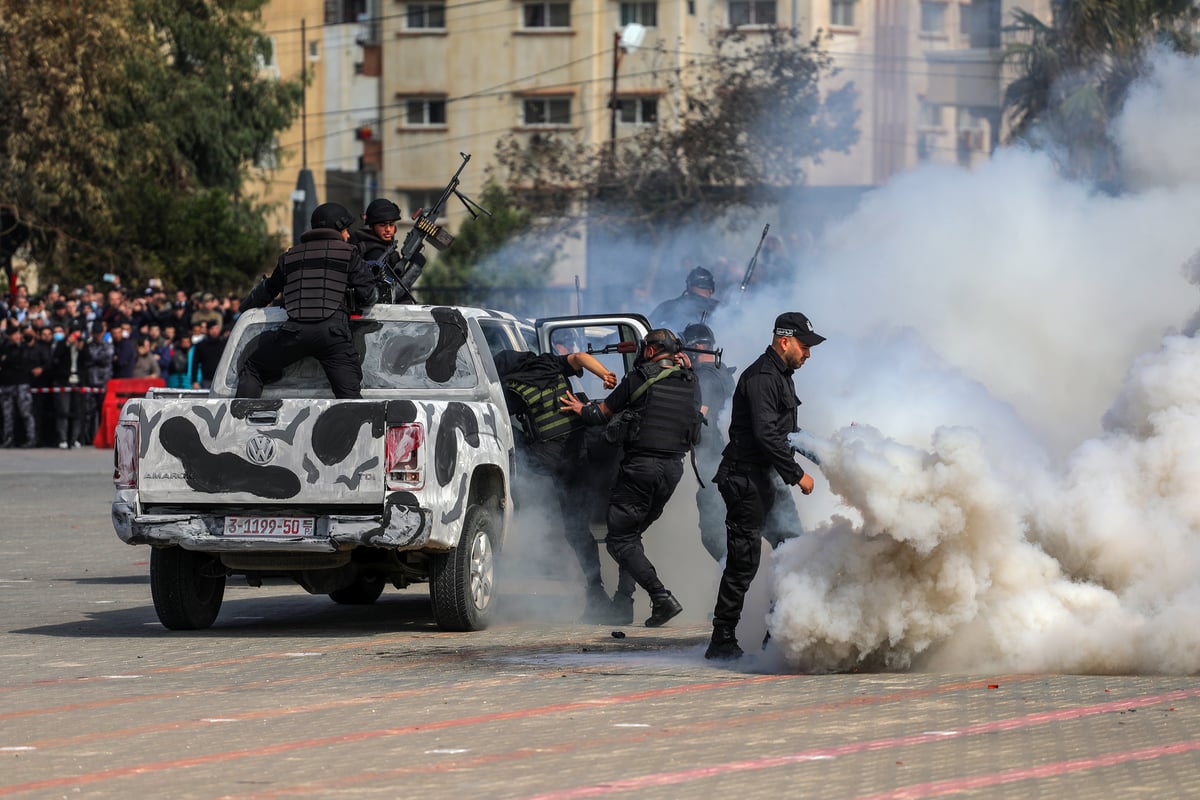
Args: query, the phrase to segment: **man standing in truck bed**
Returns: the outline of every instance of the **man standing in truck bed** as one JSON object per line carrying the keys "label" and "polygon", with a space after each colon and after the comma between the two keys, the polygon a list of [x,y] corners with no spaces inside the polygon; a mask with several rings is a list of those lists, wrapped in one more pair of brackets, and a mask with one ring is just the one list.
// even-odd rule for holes
{"label": "man standing in truck bed", "polygon": [[240,306],[245,310],[267,306],[281,291],[288,319],[280,328],[263,333],[239,372],[236,397],[256,398],[261,396],[264,383],[279,380],[285,367],[310,355],[320,362],[336,399],[360,399],[362,375],[359,357],[349,330],[347,292],[351,292],[359,310],[376,302],[377,292],[372,277],[357,248],[348,243],[348,229],[355,220],[348,210],[334,202],[317,206],[311,217],[311,229],[300,236],[300,244],[288,250],[281,256],[273,273],[254,288]]}

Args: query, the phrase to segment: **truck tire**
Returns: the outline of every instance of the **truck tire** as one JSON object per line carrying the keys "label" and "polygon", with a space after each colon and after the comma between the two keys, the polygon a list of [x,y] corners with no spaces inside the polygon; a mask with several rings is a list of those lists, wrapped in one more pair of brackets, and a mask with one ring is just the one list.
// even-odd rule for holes
{"label": "truck tire", "polygon": [[386,581],[380,575],[359,575],[351,584],[342,588],[329,593],[329,597],[336,603],[350,605],[369,605],[374,603],[381,595],[385,587]]}
{"label": "truck tire", "polygon": [[449,552],[434,554],[430,560],[430,593],[434,617],[439,628],[446,631],[477,631],[487,627],[495,605],[495,517],[487,505],[470,505],[466,512],[462,534],[458,546]]}
{"label": "truck tire", "polygon": [[170,630],[195,630],[209,628],[216,619],[222,603],[226,580],[224,567],[216,556],[190,551],[177,546],[151,549],[150,576],[152,596],[156,613],[161,623]]}

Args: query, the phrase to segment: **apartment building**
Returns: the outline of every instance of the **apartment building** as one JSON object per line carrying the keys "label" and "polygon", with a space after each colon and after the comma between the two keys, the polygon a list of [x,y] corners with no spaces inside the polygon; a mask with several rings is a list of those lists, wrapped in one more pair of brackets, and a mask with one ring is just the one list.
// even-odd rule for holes
{"label": "apartment building", "polygon": [[[773,25],[794,26],[808,36],[824,30],[839,72],[830,88],[853,81],[859,93],[861,139],[848,155],[833,154],[809,169],[812,203],[822,206],[822,192],[875,186],[925,161],[966,165],[987,158],[1001,136],[1000,106],[1004,84],[1002,26],[1017,5],[1047,18],[1049,0],[518,0],[272,0],[264,23],[277,42],[277,67],[284,76],[311,69],[306,133],[293,129],[280,139],[286,152],[274,174],[276,192],[298,171],[300,151],[305,150],[320,200],[338,200],[358,210],[376,194],[393,198],[406,212],[428,205],[460,163],[460,152],[473,155],[462,182],[468,193],[482,185],[498,141],[508,135],[526,137],[549,131],[569,133],[585,143],[600,147],[643,126],[671,124],[671,104],[665,99],[670,74],[695,70],[691,63],[708,51],[714,33],[734,27],[751,37]],[[622,35],[636,25],[644,27],[639,47],[621,48]],[[467,213],[454,202],[445,213],[452,230]],[[299,18],[309,20],[302,63]],[[570,271],[555,280],[571,281]]]}

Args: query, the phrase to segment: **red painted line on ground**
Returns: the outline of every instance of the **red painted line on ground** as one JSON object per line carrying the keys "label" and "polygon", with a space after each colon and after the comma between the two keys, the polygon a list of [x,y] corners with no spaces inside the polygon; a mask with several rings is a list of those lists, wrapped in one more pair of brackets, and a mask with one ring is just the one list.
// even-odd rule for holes
{"label": "red painted line on ground", "polygon": [[525,800],[565,800],[676,785],[729,774],[762,770],[861,753],[947,740],[968,736],[1014,730],[1054,722],[1080,718],[1132,708],[1138,708],[1200,696],[1200,688],[1151,696],[1108,702],[1096,705],[1031,714],[1025,716],[967,726],[951,732],[926,733],[813,749],[786,755],[746,760],[681,771],[652,774],[591,786],[579,787],[530,796]]}
{"label": "red painted line on ground", "polygon": [[1040,678],[1036,675],[1015,675],[988,679],[957,682],[934,687],[899,691],[881,695],[870,695],[731,718],[727,717],[701,722],[690,722],[684,727],[676,727],[617,737],[599,738],[593,737],[561,743],[549,748],[541,746],[535,750],[522,749],[422,765],[383,769],[373,765],[369,771],[357,773],[343,773],[324,781],[277,787],[264,791],[255,791],[245,795],[226,795],[222,800],[238,797],[269,798],[324,794],[366,784],[394,780],[404,776],[462,771],[498,763],[512,762],[526,758],[544,756],[548,753],[562,754],[589,748],[604,750],[611,746],[627,746],[631,743],[684,735],[692,735],[714,729],[728,730],[745,725],[852,707],[907,701],[929,696],[982,688],[990,681],[1002,680],[1006,685]]}
{"label": "red painted line on ground", "polygon": [[62,787],[86,785],[112,779],[249,758],[271,756],[308,748],[327,747],[387,737],[502,721],[536,717],[572,711],[584,710],[708,690],[735,687],[807,677],[791,675],[769,675],[749,678],[671,687],[630,694],[461,718],[356,733],[279,743],[266,746],[117,768],[78,775],[54,778],[0,787],[0,795]]}
{"label": "red painted line on ground", "polygon": [[1200,750],[1200,739],[1173,744],[1065,761],[996,773],[902,787],[891,791],[861,797],[857,800],[903,800],[938,796],[1032,779],[1054,777],[1134,761],[1150,760],[1166,756]]}

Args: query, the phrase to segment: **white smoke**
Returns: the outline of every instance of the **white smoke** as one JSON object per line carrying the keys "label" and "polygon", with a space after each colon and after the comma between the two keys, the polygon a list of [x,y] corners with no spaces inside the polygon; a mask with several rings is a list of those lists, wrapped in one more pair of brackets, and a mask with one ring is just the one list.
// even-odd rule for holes
{"label": "white smoke", "polygon": [[[769,629],[791,669],[826,670],[851,667],[1191,673],[1200,669],[1200,461],[1200,342],[1183,335],[1200,297],[1192,285],[1200,210],[1200,153],[1194,145],[1200,96],[1200,61],[1163,56],[1152,76],[1136,88],[1116,129],[1135,192],[1112,198],[1059,179],[1046,159],[1023,150],[1003,152],[977,171],[923,168],[877,191],[824,241],[823,258],[810,264],[791,302],[829,339],[796,376],[802,427],[830,434],[812,441],[822,461],[816,494],[798,500],[810,533],[778,549]],[[766,345],[760,325],[740,338]]]}

